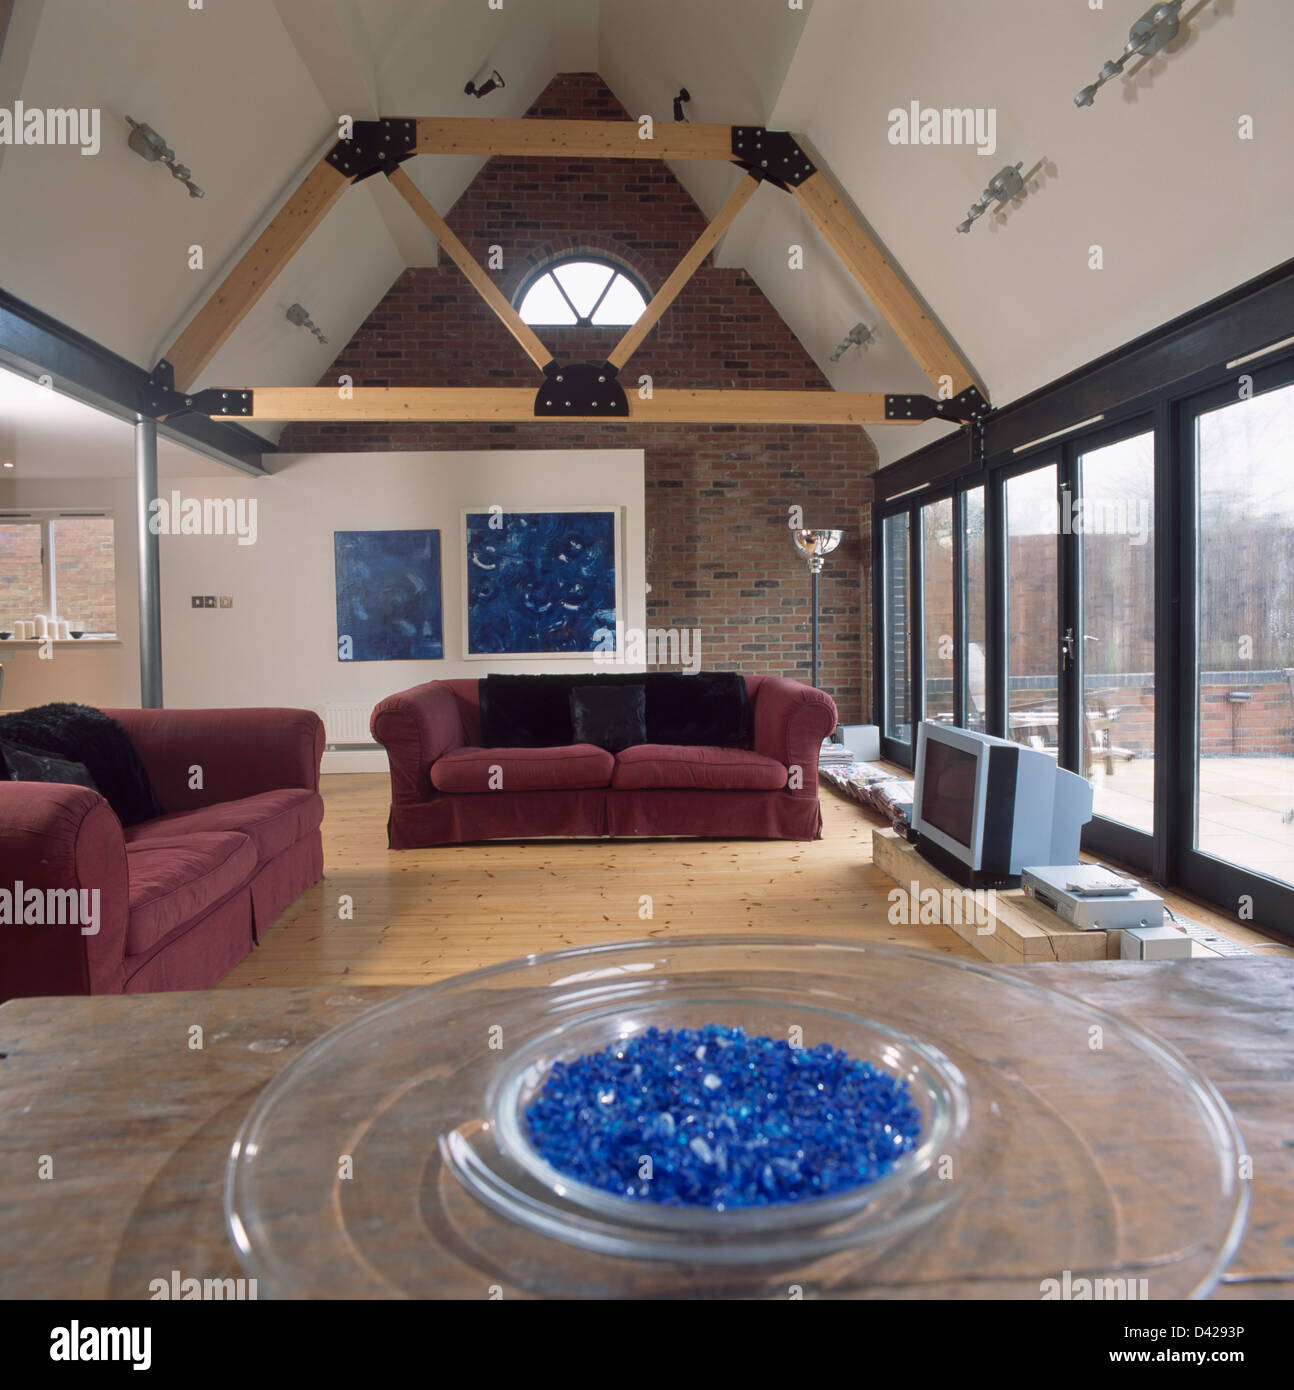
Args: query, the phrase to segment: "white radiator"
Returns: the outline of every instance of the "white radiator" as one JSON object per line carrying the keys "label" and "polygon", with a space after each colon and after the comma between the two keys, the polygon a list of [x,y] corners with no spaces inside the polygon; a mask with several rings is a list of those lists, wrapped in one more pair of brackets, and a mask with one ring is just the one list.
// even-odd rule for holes
{"label": "white radiator", "polygon": [[323,710],[327,747],[377,747],[370,733],[369,724],[373,706],[366,704],[328,704]]}

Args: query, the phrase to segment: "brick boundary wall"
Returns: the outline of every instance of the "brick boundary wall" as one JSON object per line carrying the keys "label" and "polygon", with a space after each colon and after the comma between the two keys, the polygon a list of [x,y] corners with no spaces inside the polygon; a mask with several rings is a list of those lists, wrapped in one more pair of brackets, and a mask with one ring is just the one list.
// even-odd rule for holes
{"label": "brick boundary wall", "polygon": [[[527,424],[291,424],[280,441],[291,452],[430,450],[639,448],[644,451],[650,626],[701,628],[704,667],[810,677],[810,580],[787,535],[788,508],[800,505],[807,527],[843,526],[846,540],[828,562],[821,584],[821,683],[837,702],[842,720],[854,723],[871,712],[870,481],[877,455],[864,429],[850,426],[541,425]],[[492,245],[503,248],[497,283],[510,298],[535,270],[561,255],[586,249],[624,264],[653,294],[704,228],[706,219],[662,162],[494,159],[488,162],[446,219],[480,264],[487,265]],[[343,372],[361,385],[538,387],[537,370],[451,262],[404,271],[319,382],[331,386]],[[829,389],[826,379],[748,274],[704,264],[620,375],[628,391],[647,373],[656,388]],[[629,117],[595,74],[565,74],[555,79],[527,114],[535,117],[607,120]],[[560,361],[602,360],[620,338],[622,329],[539,329],[539,335]]]}

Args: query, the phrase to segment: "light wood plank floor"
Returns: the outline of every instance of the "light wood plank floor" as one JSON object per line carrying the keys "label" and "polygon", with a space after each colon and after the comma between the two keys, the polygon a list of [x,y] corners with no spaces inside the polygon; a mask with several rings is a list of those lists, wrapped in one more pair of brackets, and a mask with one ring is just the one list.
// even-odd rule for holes
{"label": "light wood plank floor", "polygon": [[[510,842],[394,852],[387,849],[385,827],[390,781],[378,773],[323,777],[325,878],[293,903],[257,949],[224,979],[221,988],[339,984],[426,984],[468,970],[544,950],[622,940],[741,933],[823,936],[891,943],[976,959],[972,949],[946,926],[890,926],[888,892],[896,885],[871,865],[871,832],[881,822],[849,801],[823,789],[824,838],[816,842],[691,840],[547,841]],[[353,920],[338,917],[343,894],[353,901]],[[651,899],[651,918],[640,916],[644,896]]]}
{"label": "light wood plank floor", "polygon": [[[550,841],[509,842],[394,852],[387,849],[385,827],[390,784],[385,774],[348,774],[323,777],[325,878],[292,904],[256,950],[226,977],[220,988],[322,985],[419,985],[535,952],[612,941],[717,934],[772,934],[818,936],[891,943],[977,959],[976,953],[947,926],[891,926],[887,915],[894,882],[871,864],[871,836],[880,819],[823,787],[824,837],[816,842],[684,840]],[[1292,953],[1196,904],[1170,895],[1169,905],[1266,955]],[[354,917],[340,917],[342,898],[350,898]]]}

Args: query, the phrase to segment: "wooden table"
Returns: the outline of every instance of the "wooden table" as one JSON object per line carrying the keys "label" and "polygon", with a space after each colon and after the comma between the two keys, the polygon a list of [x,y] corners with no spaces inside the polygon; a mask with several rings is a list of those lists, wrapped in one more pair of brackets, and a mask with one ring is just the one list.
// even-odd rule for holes
{"label": "wooden table", "polygon": [[[183,1277],[226,1278],[244,1274],[223,1232],[222,1187],[230,1141],[257,1094],[278,1071],[325,1031],[402,990],[391,988],[293,988],[109,997],[14,1000],[0,1008],[0,1295],[7,1298],[148,1298],[150,1282],[178,1270]],[[1235,1114],[1253,1162],[1252,1206],[1246,1238],[1215,1298],[1294,1298],[1294,960],[1269,959],[1045,964],[1010,968],[1136,1019],[1175,1045],[1213,1078]]]}

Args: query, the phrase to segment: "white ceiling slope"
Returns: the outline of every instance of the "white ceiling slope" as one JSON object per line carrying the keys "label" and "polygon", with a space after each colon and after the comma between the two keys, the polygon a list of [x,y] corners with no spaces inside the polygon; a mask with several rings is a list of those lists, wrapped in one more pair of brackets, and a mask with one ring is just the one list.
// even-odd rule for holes
{"label": "white ceiling slope", "polygon": [[[326,146],[339,115],[522,115],[557,72],[597,70],[629,112],[668,120],[675,92],[689,88],[691,119],[795,129],[841,185],[1002,405],[1282,261],[1294,246],[1294,181],[1288,176],[1294,105],[1285,69],[1294,46],[1294,6],[1287,0],[1193,0],[1184,32],[1166,53],[1106,86],[1087,111],[1071,100],[1122,47],[1141,0],[1106,0],[1099,10],[1073,0],[804,0],[584,0],[389,0],[220,0],[194,12],[175,0],[135,0],[127,7],[84,0],[15,0],[0,68],[0,105],[87,105],[103,109],[103,150],[93,159],[68,149],[0,148],[0,284],[141,364],[154,362]],[[202,384],[312,383],[406,265],[435,263],[431,240],[383,179],[350,190],[213,361]],[[720,246],[720,263],[746,267],[839,390],[925,390],[924,376],[789,197],[764,187]],[[922,107],[989,107],[996,115],[997,149],[890,144],[889,111]],[[200,201],[126,149],[126,113],[159,129],[208,195]],[[953,230],[994,173],[1015,162],[1039,172],[1020,201],[961,236]],[[481,167],[480,158],[415,159],[406,167],[436,208],[446,214]],[[690,162],[674,169],[703,210],[713,214],[737,180],[731,167]],[[939,425],[872,429],[884,463],[948,429]],[[831,351],[859,319],[875,329],[875,341],[831,364]],[[480,102],[463,93],[464,82],[497,66],[508,85]],[[293,300],[304,303],[330,340],[325,347],[283,317]],[[204,269],[188,269],[188,247],[202,245]],[[1253,117],[1255,140],[1238,139],[1240,116]],[[789,267],[790,246],[804,247],[804,270]],[[1102,247],[1104,269],[1089,269],[1090,246]]]}

